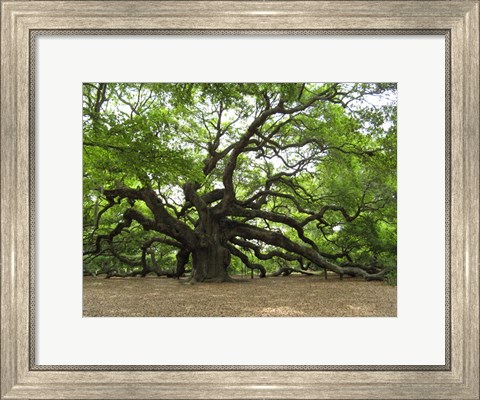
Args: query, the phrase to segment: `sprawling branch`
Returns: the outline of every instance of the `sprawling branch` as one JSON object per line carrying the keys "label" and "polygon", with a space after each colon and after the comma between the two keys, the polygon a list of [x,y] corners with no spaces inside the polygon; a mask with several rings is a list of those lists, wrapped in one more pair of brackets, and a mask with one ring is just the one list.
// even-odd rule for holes
{"label": "sprawling branch", "polygon": [[285,108],[284,101],[280,99],[276,106],[272,108],[268,107],[258,115],[249,126],[246,133],[240,139],[236,144],[231,153],[223,174],[223,182],[225,190],[225,194],[221,204],[221,213],[224,214],[235,199],[233,180],[233,176],[239,155],[243,152],[250,142],[250,139],[256,134],[258,134],[261,128],[268,120],[272,116],[277,114],[286,115],[291,115],[305,110],[311,106],[316,102],[321,101],[328,101],[334,98],[336,91],[331,92],[330,88],[316,95],[314,95],[304,103],[291,108]]}
{"label": "sprawling branch", "polygon": [[252,270],[258,269],[260,272],[260,278],[264,278],[266,275],[266,271],[264,267],[260,264],[256,263],[251,263],[246,255],[241,251],[234,246],[232,245],[228,245],[227,247],[231,253],[232,254],[240,259],[244,265],[248,268]]}
{"label": "sprawling branch", "polygon": [[300,262],[301,256],[295,254],[285,253],[277,249],[269,251],[268,253],[262,253],[260,247],[252,243],[245,240],[242,240],[238,238],[231,238],[230,242],[243,248],[253,250],[256,257],[261,260],[268,260],[276,257],[284,259],[288,261],[296,261]]}
{"label": "sprawling branch", "polygon": [[[213,203],[222,199],[224,195],[224,189],[215,189],[198,197],[201,197],[198,201],[207,205],[207,206]],[[186,201],[182,208],[181,209],[178,213],[177,217],[181,217],[186,215],[188,209],[195,205],[190,201]]]}
{"label": "sprawling branch", "polygon": [[105,190],[104,193],[107,198],[126,198],[132,200],[143,200],[154,215],[154,222],[146,219],[141,213],[132,209],[127,210],[132,218],[137,220],[146,230],[154,230],[167,235],[177,240],[185,245],[191,245],[196,239],[192,230],[187,224],[174,217],[169,213],[161,202],[156,194],[153,190],[147,188],[139,189],[121,188],[112,190]]}
{"label": "sprawling branch", "polygon": [[363,269],[354,267],[341,267],[329,261],[323,257],[314,249],[310,247],[300,245],[289,239],[283,235],[277,232],[272,232],[256,227],[247,224],[237,223],[234,230],[232,230],[231,235],[240,236],[246,239],[255,239],[271,245],[283,248],[287,251],[295,253],[302,256],[319,266],[327,269],[341,275],[348,274],[358,275],[368,279],[372,279],[383,276],[389,270],[386,268],[377,274],[371,275]]}
{"label": "sprawling branch", "polygon": [[[260,247],[250,242],[237,238],[233,238],[229,241],[241,247],[246,248],[253,250],[256,257],[261,260],[267,260],[271,259],[275,257],[283,259],[287,261],[297,261],[302,266],[303,259],[301,255],[289,253],[285,253],[277,249],[271,250],[266,253],[262,253]],[[345,257],[347,253],[334,253],[334,254],[322,252],[319,251],[319,254],[323,257],[327,259],[336,260]]]}
{"label": "sprawling branch", "polygon": [[306,243],[318,250],[317,245],[311,239],[306,236],[302,226],[293,218],[286,215],[271,212],[255,209],[249,209],[243,208],[236,206],[232,206],[229,212],[230,215],[240,217],[245,217],[249,219],[261,218],[270,221],[284,224],[296,230],[299,238]]}

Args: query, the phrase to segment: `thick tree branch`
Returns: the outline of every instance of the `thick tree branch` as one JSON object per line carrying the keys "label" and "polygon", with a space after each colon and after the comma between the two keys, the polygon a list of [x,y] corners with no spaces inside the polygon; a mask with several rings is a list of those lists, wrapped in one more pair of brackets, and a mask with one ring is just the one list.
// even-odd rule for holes
{"label": "thick tree branch", "polygon": [[300,255],[319,266],[326,269],[341,275],[346,274],[351,274],[360,276],[371,279],[378,278],[384,275],[388,270],[387,268],[378,273],[373,275],[360,268],[352,267],[341,267],[329,261],[323,257],[314,249],[310,247],[300,245],[289,239],[280,233],[267,231],[260,228],[245,224],[237,223],[234,230],[231,233],[232,236],[240,236],[246,239],[255,239],[274,246],[280,247],[286,250]]}
{"label": "thick tree branch", "polygon": [[145,229],[154,229],[175,239],[184,244],[190,244],[195,243],[196,238],[192,229],[185,223],[172,216],[165,208],[153,190],[147,188],[139,189],[121,188],[112,190],[105,190],[104,193],[107,198],[126,198],[132,200],[143,200],[148,207],[152,211],[155,220],[153,226],[151,221],[144,224],[145,217],[138,212],[132,209],[127,210],[133,218],[137,220]]}
{"label": "thick tree branch", "polygon": [[266,275],[266,270],[261,264],[255,263],[251,263],[246,255],[241,251],[234,246],[232,245],[227,245],[228,250],[235,256],[241,260],[244,265],[248,268],[252,270],[257,269],[260,271],[260,278],[264,278]]}
{"label": "thick tree branch", "polygon": [[251,219],[258,218],[262,218],[270,221],[284,224],[296,230],[298,237],[303,241],[311,246],[315,249],[318,250],[317,244],[307,237],[306,236],[304,231],[302,225],[298,223],[295,219],[286,215],[255,209],[248,209],[240,207],[233,205],[229,211],[229,215],[241,217],[245,217]]}
{"label": "thick tree branch", "polygon": [[247,131],[236,144],[231,153],[223,174],[223,182],[225,190],[225,194],[221,204],[220,212],[224,215],[227,210],[235,199],[233,180],[233,175],[237,164],[238,156],[242,153],[249,143],[249,141],[254,135],[258,133],[260,129],[267,121],[270,117],[276,114],[289,115],[302,111],[308,108],[318,101],[331,101],[337,92],[330,92],[329,88],[321,93],[313,96],[304,103],[288,109],[285,108],[283,100],[279,100],[278,104],[272,108],[268,108],[261,112],[248,127]]}

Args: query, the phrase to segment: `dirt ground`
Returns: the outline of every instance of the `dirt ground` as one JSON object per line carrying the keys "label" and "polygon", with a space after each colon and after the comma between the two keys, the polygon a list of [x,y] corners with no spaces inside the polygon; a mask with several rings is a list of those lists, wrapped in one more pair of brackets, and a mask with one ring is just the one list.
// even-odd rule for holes
{"label": "dirt ground", "polygon": [[326,280],[319,276],[299,276],[256,278],[237,283],[211,283],[190,285],[178,280],[154,277],[116,278],[105,279],[100,277],[84,277],[83,286],[83,317],[256,317],[317,317],[396,316],[397,302],[396,288],[389,286],[382,282],[368,282],[355,278],[345,278],[342,282],[336,277],[330,277]]}

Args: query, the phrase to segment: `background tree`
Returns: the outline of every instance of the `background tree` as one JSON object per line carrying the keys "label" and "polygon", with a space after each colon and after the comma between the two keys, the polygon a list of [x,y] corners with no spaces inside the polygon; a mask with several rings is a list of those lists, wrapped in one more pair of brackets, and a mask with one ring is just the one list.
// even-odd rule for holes
{"label": "background tree", "polygon": [[84,178],[84,265],[87,273],[109,273],[123,276],[152,273],[182,276],[188,263],[192,266],[190,280],[196,282],[209,280],[222,281],[229,280],[228,270],[241,265],[258,271],[262,277],[277,264],[301,270],[316,269],[379,280],[396,265],[396,86],[392,84],[287,83],[283,84],[122,84],[88,83],[83,86]]}

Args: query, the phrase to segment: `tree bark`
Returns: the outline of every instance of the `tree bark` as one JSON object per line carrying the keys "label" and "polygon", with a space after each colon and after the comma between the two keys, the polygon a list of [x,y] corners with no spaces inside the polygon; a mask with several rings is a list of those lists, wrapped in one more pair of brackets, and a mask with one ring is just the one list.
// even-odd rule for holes
{"label": "tree bark", "polygon": [[221,231],[219,222],[212,218],[208,218],[207,221],[202,221],[200,225],[201,229],[197,234],[198,239],[197,244],[192,251],[192,271],[190,279],[191,283],[210,281],[223,282],[233,280],[228,276],[227,269],[230,263],[231,256],[230,252],[226,247],[226,239]]}
{"label": "tree bark", "polygon": [[214,240],[210,240],[208,244],[192,251],[192,255],[193,267],[190,282],[219,281],[217,282],[230,281],[231,279],[228,275],[227,270],[230,260],[230,252],[220,244]]}
{"label": "tree bark", "polygon": [[177,252],[176,259],[177,262],[175,272],[173,276],[174,277],[178,279],[186,272],[185,267],[189,260],[190,252],[187,250],[182,248]]}
{"label": "tree bark", "polygon": [[271,276],[275,276],[274,277],[282,275],[283,276],[288,276],[293,273],[299,273],[305,275],[313,276],[317,275],[317,274],[304,271],[300,269],[296,269],[291,267],[287,267],[283,266],[278,269],[278,270],[271,274]]}
{"label": "tree bark", "polygon": [[261,278],[265,278],[266,276],[266,270],[261,264],[253,263],[250,262],[248,256],[234,246],[229,244],[228,249],[232,255],[234,255],[240,259],[245,266],[251,270],[251,277],[253,280],[253,270],[257,268],[260,272],[259,277]]}

